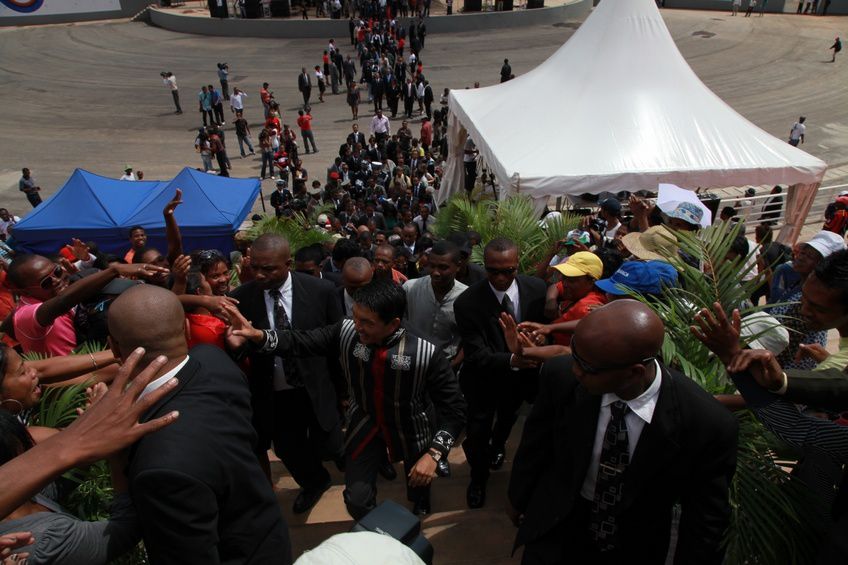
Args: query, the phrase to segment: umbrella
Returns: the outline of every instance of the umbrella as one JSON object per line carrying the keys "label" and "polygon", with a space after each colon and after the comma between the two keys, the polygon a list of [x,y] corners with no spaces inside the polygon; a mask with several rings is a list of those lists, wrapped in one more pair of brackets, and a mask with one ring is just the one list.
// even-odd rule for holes
{"label": "umbrella", "polygon": [[709,227],[712,223],[712,212],[699,199],[693,191],[681,188],[675,185],[659,183],[657,205],[661,211],[670,216],[696,223],[703,227]]}

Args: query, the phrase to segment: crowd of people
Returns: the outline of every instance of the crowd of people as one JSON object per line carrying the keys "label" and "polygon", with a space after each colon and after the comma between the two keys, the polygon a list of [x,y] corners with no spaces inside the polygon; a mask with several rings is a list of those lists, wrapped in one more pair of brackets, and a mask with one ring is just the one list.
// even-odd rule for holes
{"label": "crowd of people", "polygon": [[[532,276],[518,273],[521,242],[498,238],[483,242],[475,231],[437,235],[431,190],[380,191],[380,172],[342,186],[342,163],[327,174],[333,190],[313,195],[281,185],[272,201],[278,215],[308,222],[309,198],[326,207],[307,228],[324,232],[327,242],[292,250],[284,237],[266,233],[229,255],[210,249],[184,249],[174,211],[184,205],[179,190],[163,210],[168,247],[156,250],[142,227],[132,227],[121,256],[100,252],[97,243],[73,240],[51,257],[10,252],[4,264],[0,393],[3,467],[29,476],[5,494],[1,532],[11,552],[28,553],[31,562],[106,563],[143,539],[152,563],[185,561],[290,562],[290,535],[273,492],[268,454],[272,449],[300,488],[291,511],[305,514],[326,494],[332,482],[327,464],[344,471],[343,500],[352,518],[361,519],[378,505],[378,477],[406,482],[410,509],[418,516],[430,514],[433,479],[451,476],[450,451],[461,446],[471,473],[465,500],[470,509],[486,507],[490,473],[510,470],[509,501],[525,563],[609,562],[632,554],[657,563],[666,556],[674,527],[677,563],[720,563],[730,514],[729,491],[735,468],[737,423],[731,412],[746,404],[779,438],[822,455],[810,464],[837,531],[821,551],[839,554],[841,504],[832,487],[841,480],[845,435],[831,390],[841,391],[848,359],[848,252],[842,235],[825,229],[790,251],[771,241],[771,226],[758,228],[756,243],[739,234],[727,258],[743,257],[767,273],[765,291],[745,302],[764,302],[767,313],[751,320],[721,310],[697,312],[692,330],[726,365],[743,396],[716,399],[662,360],[664,324],[649,306],[628,298],[635,293],[661,302],[667,289],[681,285],[676,261],[699,265],[681,247],[677,233],[699,230],[701,209],[685,203],[665,215],[643,198],[609,199],[554,247]],[[51,499],[50,480],[64,469],[108,454],[116,495],[108,521],[81,522]],[[89,408],[73,426],[61,431],[29,425],[45,387],[88,381]],[[513,459],[507,444],[523,403],[533,404]],[[825,349],[824,331],[836,328],[843,336],[837,354]],[[86,342],[109,344],[101,353],[74,354]],[[826,417],[799,412],[789,400],[825,410]],[[482,266],[471,261],[472,248],[483,246]],[[52,452],[69,454],[35,471]],[[122,403],[124,415],[98,408]]]}

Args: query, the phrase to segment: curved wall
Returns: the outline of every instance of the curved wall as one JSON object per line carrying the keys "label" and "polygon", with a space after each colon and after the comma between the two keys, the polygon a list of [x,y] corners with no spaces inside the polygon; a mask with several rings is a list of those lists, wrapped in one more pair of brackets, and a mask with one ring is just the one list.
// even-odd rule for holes
{"label": "curved wall", "polygon": [[[30,13],[23,13],[18,14],[0,4],[3,10],[0,14],[0,26],[12,26],[66,23],[130,17],[137,14],[154,0],[117,0],[113,3],[120,7],[116,9],[100,9],[101,6],[111,4],[92,1],[90,4],[94,10],[86,11],[87,0],[44,0],[43,8]],[[8,17],[1,14],[15,14]],[[14,4],[15,0],[8,0]],[[49,7],[46,2],[50,2]],[[18,4],[23,3],[19,0]],[[42,11],[46,13],[38,13]]]}
{"label": "curved wall", "polygon": [[[252,19],[219,19],[182,15],[172,11],[153,8],[149,11],[150,23],[168,30],[184,33],[216,36],[286,38],[316,38],[346,36],[349,32],[347,20]],[[574,0],[563,6],[506,12],[494,12],[440,16],[431,16],[427,18],[428,33],[446,33],[548,24],[569,20],[583,20],[592,8],[591,0]]]}

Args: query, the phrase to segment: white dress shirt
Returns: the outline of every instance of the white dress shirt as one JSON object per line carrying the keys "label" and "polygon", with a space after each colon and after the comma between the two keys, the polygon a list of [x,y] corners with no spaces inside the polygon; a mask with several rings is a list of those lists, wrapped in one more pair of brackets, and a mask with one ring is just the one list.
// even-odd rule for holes
{"label": "white dress shirt", "polygon": [[[654,361],[656,374],[653,382],[640,396],[625,402],[629,408],[624,418],[628,434],[628,448],[631,462],[633,460],[636,448],[640,437],[646,423],[650,424],[657,404],[662,378],[662,370],[658,362]],[[604,436],[611,417],[610,405],[617,401],[624,401],[614,394],[608,393],[602,396],[596,431],[590,464],[581,489],[581,496],[589,501],[593,500]]]}
{"label": "white dress shirt", "polygon": [[172,378],[187,364],[189,358],[187,355],[179,364],[169,371],[148,384],[139,396],[140,399],[153,392],[162,386]]}
{"label": "white dress shirt", "polygon": [[[293,314],[292,305],[293,301],[292,282],[292,277],[290,273],[286,279],[276,290],[280,290],[282,303],[291,324]],[[274,363],[273,386],[275,391],[285,390],[293,388],[287,383],[282,363],[282,359],[278,356],[275,356]],[[263,292],[269,324],[271,329],[275,329],[276,325],[274,314],[274,301],[269,292],[276,289],[268,289]]]}
{"label": "white dress shirt", "polygon": [[383,114],[382,118],[376,115],[372,119],[370,129],[372,134],[382,133],[389,134],[390,132],[390,125],[389,118]]}
{"label": "white dress shirt", "polygon": [[489,285],[499,304],[502,304],[504,295],[508,295],[513,304],[514,311],[516,324],[521,322],[520,315],[521,312],[520,307],[519,291],[517,283],[517,280],[514,279],[510,287],[505,291],[497,291],[489,282]]}

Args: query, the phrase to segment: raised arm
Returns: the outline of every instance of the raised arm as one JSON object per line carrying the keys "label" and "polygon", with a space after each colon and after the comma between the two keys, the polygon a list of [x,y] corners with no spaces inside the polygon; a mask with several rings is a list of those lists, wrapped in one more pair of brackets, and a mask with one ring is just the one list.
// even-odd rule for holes
{"label": "raised arm", "polygon": [[167,248],[167,258],[169,265],[173,266],[178,257],[183,254],[183,249],[180,230],[178,225],[174,216],[174,211],[182,202],[182,193],[181,189],[177,188],[173,199],[167,203],[163,211],[166,228]]}

